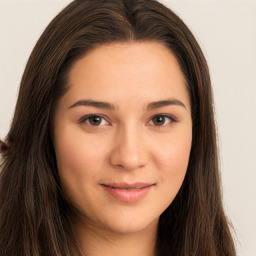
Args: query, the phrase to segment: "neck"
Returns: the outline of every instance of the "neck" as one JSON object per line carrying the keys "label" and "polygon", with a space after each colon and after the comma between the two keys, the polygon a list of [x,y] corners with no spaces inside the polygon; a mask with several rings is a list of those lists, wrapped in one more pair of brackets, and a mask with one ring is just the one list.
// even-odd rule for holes
{"label": "neck", "polygon": [[85,256],[111,256],[115,255],[122,256],[154,256],[155,254],[156,236],[157,232],[158,220],[143,230],[137,232],[131,233],[120,233],[108,230],[99,230],[98,228],[92,227],[88,225],[79,225],[77,229],[78,235],[78,239],[81,249]]}

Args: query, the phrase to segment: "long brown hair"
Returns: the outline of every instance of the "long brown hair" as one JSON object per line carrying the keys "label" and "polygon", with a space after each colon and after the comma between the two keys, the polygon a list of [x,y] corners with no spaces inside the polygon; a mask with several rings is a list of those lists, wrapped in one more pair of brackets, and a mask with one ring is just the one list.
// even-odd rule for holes
{"label": "long brown hair", "polygon": [[183,21],[169,9],[157,1],[153,0],[76,0],[71,3],[53,19],[38,41],[29,59],[22,78],[15,112],[11,127],[6,139],[7,145],[2,144],[2,154],[0,185],[0,256],[70,256],[81,255],[76,240],[76,236],[70,220],[74,209],[65,199],[61,190],[54,149],[51,138],[51,118],[56,102],[68,90],[67,77],[71,66],[91,49],[100,45],[115,42],[140,41],[157,41],[169,48],[176,56],[186,80],[192,108],[193,138],[188,170],[182,186],[176,198],[160,217],[156,249],[158,256],[176,255],[181,256],[235,256],[235,250],[228,223],[223,210],[221,194],[212,93],[209,73],[206,61],[202,52],[194,37]]}

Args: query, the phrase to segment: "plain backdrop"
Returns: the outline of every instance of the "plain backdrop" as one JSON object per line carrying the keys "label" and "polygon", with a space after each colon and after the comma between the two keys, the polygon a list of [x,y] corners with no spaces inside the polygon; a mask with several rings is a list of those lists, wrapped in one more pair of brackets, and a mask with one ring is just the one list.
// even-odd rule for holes
{"label": "plain backdrop", "polygon": [[[172,0],[162,0],[163,3],[173,10],[182,18],[192,31],[198,40],[208,61],[212,78],[218,127],[224,203],[227,214],[234,227],[234,235],[238,251],[238,256],[256,256],[256,250],[256,127],[256,0]],[[15,106],[19,84],[27,60],[35,43],[44,29],[55,15],[70,1],[66,0],[0,0],[0,138],[3,139],[7,134]]]}

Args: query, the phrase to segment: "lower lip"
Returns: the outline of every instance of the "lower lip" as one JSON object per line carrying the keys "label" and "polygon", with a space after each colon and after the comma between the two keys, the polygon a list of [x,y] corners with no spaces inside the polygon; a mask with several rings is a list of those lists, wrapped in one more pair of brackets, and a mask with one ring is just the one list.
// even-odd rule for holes
{"label": "lower lip", "polygon": [[138,189],[130,190],[123,189],[119,188],[115,188],[104,186],[103,187],[111,196],[120,201],[127,202],[137,202],[143,199],[149,192],[152,186],[153,185],[146,187]]}

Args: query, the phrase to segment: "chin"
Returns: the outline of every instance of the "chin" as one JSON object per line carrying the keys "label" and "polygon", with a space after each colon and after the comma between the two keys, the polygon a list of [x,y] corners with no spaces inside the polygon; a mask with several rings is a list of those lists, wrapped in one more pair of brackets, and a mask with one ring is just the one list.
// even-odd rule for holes
{"label": "chin", "polygon": [[138,233],[143,232],[147,232],[147,230],[157,229],[159,218],[157,218],[153,220],[148,220],[145,218],[143,218],[143,215],[138,216],[135,218],[130,218],[126,216],[122,216],[122,219],[114,218],[108,221],[103,222],[102,224],[105,228],[107,230],[113,233],[115,233],[121,235],[125,235]]}

